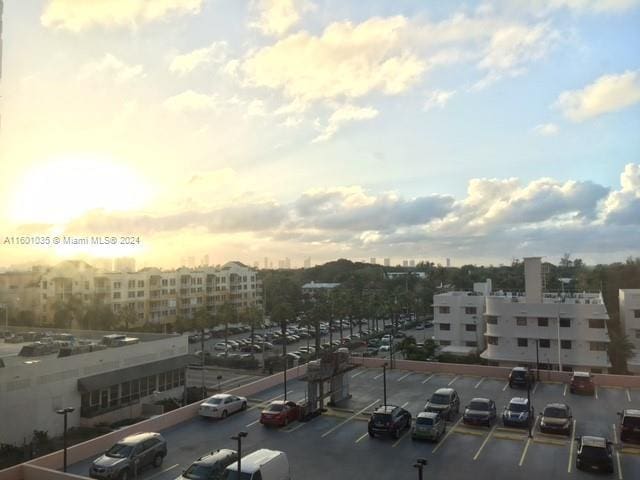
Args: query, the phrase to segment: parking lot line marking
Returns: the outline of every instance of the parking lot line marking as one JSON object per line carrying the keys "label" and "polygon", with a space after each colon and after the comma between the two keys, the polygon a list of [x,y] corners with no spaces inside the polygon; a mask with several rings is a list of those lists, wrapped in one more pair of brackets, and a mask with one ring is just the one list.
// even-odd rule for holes
{"label": "parking lot line marking", "polygon": [[535,383],[534,387],[532,391],[532,394],[536,394],[535,393],[538,387],[539,383]]}
{"label": "parking lot line marking", "polygon": [[458,376],[454,377],[448,384],[448,386],[450,386],[460,377]]}
{"label": "parking lot line marking", "polygon": [[615,424],[616,423],[612,424],[613,434],[613,443],[616,444],[617,444],[617,439],[616,426]]}
{"label": "parking lot line marking", "polygon": [[594,389],[595,400],[596,399],[598,399],[598,389],[597,384]]}
{"label": "parking lot line marking", "polygon": [[474,388],[476,389],[482,384],[485,379],[485,377],[482,377],[475,386]]}
{"label": "parking lot line marking", "polygon": [[486,437],[478,450],[473,458],[474,461],[478,459],[480,454],[484,447],[492,436],[492,435],[496,428],[497,424],[492,427],[489,433]]}
{"label": "parking lot line marking", "polygon": [[409,403],[408,401],[406,402],[402,405],[401,404],[401,408],[405,408]]}
{"label": "parking lot line marking", "polygon": [[432,449],[432,453],[435,453],[444,443],[447,439],[453,432],[457,426],[461,423],[462,419],[462,416],[449,430],[438,444]]}
{"label": "parking lot line marking", "polygon": [[358,443],[369,435],[368,432],[366,432],[358,438],[355,442],[356,444]]}
{"label": "parking lot line marking", "polygon": [[169,471],[179,466],[179,464],[175,464],[171,466],[170,466],[159,472],[158,472],[155,474],[148,477],[148,480],[152,480]]}
{"label": "parking lot line marking", "polygon": [[506,390],[509,385],[509,383],[507,382],[502,389],[503,392]]}
{"label": "parking lot line marking", "polygon": [[352,375],[351,378],[354,378],[365,372],[365,370],[360,370],[360,371]]}
{"label": "parking lot line marking", "polygon": [[431,375],[424,380],[423,379],[422,384],[424,384],[428,382],[434,375],[433,374]]}
{"label": "parking lot line marking", "polygon": [[618,452],[616,452],[617,465],[618,469],[618,476],[619,480],[623,480],[622,470],[621,466],[620,457],[620,453]]}
{"label": "parking lot line marking", "polygon": [[343,421],[339,424],[333,427],[321,435],[322,439],[328,435],[342,426],[354,418],[370,408],[381,401],[378,398],[377,400],[373,402],[359,411],[355,413]]}
{"label": "parking lot line marking", "polygon": [[411,430],[411,428],[408,428],[406,432],[392,444],[392,448],[396,447],[408,434]]}
{"label": "parking lot line marking", "polygon": [[531,438],[528,438],[522,453],[518,466],[520,467],[522,466],[528,449],[531,442]]}
{"label": "parking lot line marking", "polygon": [[373,377],[374,380],[376,380],[380,378],[381,376],[382,378],[383,373],[381,373]]}
{"label": "parking lot line marking", "polygon": [[397,379],[398,382],[411,375],[414,372],[408,372],[408,373],[404,375]]}
{"label": "parking lot line marking", "polygon": [[573,423],[572,430],[569,439],[570,444],[570,448],[568,464],[568,470],[567,468],[568,473],[571,473],[571,471],[573,463],[573,455],[574,445],[575,443],[574,436],[576,429],[576,420],[574,420]]}
{"label": "parking lot line marking", "polygon": [[628,402],[631,402],[631,398],[629,389],[627,388],[626,390],[626,394]]}
{"label": "parking lot line marking", "polygon": [[293,432],[307,424],[307,423],[300,422],[299,424],[292,428],[291,428],[284,430],[283,431],[287,432],[285,433],[289,433]]}
{"label": "parking lot line marking", "polygon": [[259,423],[260,419],[259,418],[253,422],[250,423],[244,426],[247,428],[249,428],[258,423]]}
{"label": "parking lot line marking", "polygon": [[564,385],[563,396],[566,396],[567,389],[568,385],[566,384]]}

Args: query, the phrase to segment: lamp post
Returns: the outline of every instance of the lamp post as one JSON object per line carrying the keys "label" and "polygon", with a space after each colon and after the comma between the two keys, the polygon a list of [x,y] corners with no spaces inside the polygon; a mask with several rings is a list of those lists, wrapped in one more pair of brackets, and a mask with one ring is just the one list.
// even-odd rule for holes
{"label": "lamp post", "polygon": [[386,370],[387,364],[386,361],[383,365],[383,405],[386,406],[387,402],[387,398],[386,379]]}
{"label": "lamp post", "polygon": [[428,463],[426,459],[422,458],[418,458],[413,466],[418,470],[418,480],[423,480],[423,469]]}
{"label": "lamp post", "polygon": [[63,441],[63,471],[66,472],[67,470],[67,415],[76,409],[73,407],[66,407],[58,410],[57,408],[56,413],[64,415],[64,420]]}
{"label": "lamp post", "polygon": [[528,437],[532,439],[532,427],[533,409],[531,403],[531,395],[530,397],[531,389],[531,380],[528,375],[527,378],[527,390],[528,410],[529,408],[528,417]]}
{"label": "lamp post", "polygon": [[536,349],[536,380],[539,381],[540,381],[539,370],[539,339],[537,338],[535,339]]}
{"label": "lamp post", "polygon": [[240,479],[241,477],[241,473],[242,443],[242,438],[247,437],[248,433],[244,431],[240,431],[236,436],[232,436],[231,438],[232,440],[236,440],[238,443],[238,473],[237,478]]}

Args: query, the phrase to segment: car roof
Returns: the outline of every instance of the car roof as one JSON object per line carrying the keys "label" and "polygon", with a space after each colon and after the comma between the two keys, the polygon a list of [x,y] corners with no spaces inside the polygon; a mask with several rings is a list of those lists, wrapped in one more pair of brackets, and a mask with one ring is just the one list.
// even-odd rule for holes
{"label": "car roof", "polygon": [[525,405],[528,403],[528,399],[527,398],[519,397],[513,397],[510,401],[509,403],[512,404],[518,404]]}
{"label": "car roof", "polygon": [[201,457],[193,463],[196,464],[203,464],[207,465],[214,464],[230,456],[237,456],[237,452],[233,450],[229,449],[219,449]]}
{"label": "car roof", "polygon": [[118,443],[125,444],[135,444],[147,440],[151,438],[157,438],[162,439],[162,437],[159,433],[153,432],[140,432],[128,436],[120,440]]}
{"label": "car roof", "polygon": [[591,377],[591,374],[588,372],[578,371],[574,371],[573,374],[574,377],[580,377],[587,378]]}
{"label": "car roof", "polygon": [[607,443],[606,439],[602,437],[590,436],[582,436],[581,438],[581,442],[583,446],[588,446],[592,447],[605,448]]}
{"label": "car roof", "polygon": [[446,388],[440,388],[435,391],[435,394],[439,394],[448,395],[452,394],[455,390],[453,388],[449,388],[445,387]]}
{"label": "car roof", "polygon": [[491,401],[490,399],[481,397],[471,398],[471,402],[486,403],[490,403]]}
{"label": "car roof", "polygon": [[438,417],[439,415],[439,413],[435,412],[419,412],[416,418],[429,418],[434,419]]}
{"label": "car roof", "polygon": [[390,413],[397,408],[399,408],[395,405],[385,405],[377,408],[374,412],[375,413]]}
{"label": "car roof", "polygon": [[511,370],[514,371],[520,371],[524,372],[528,371],[528,368],[519,366],[520,367],[515,367]]}
{"label": "car roof", "polygon": [[552,408],[567,409],[569,408],[567,404],[559,403],[550,403],[545,406],[545,410],[547,408]]}
{"label": "car roof", "polygon": [[[241,468],[243,473],[253,473],[266,463],[279,456],[287,455],[284,452],[266,449],[261,449],[247,455],[242,458],[242,464]],[[228,466],[227,465],[227,470],[237,470],[238,466],[237,460],[236,462]]]}
{"label": "car roof", "polygon": [[207,400],[216,399],[224,399],[228,398],[232,396],[233,395],[229,394],[219,393],[221,394],[216,394],[208,398],[210,399]]}
{"label": "car roof", "polygon": [[626,409],[623,411],[623,415],[625,416],[636,417],[640,417],[640,410],[636,409]]}

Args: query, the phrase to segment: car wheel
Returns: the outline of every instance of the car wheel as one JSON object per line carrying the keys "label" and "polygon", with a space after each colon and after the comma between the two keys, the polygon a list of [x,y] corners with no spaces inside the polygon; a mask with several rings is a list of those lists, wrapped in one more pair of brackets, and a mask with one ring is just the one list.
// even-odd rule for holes
{"label": "car wheel", "polygon": [[373,432],[371,431],[367,432],[369,433],[369,436],[373,438],[375,436]]}
{"label": "car wheel", "polygon": [[223,419],[227,417],[228,415],[228,413],[225,409],[222,413],[222,417]]}
{"label": "car wheel", "polygon": [[399,439],[400,437],[400,430],[399,428],[395,430],[394,430],[393,434],[394,438]]}
{"label": "car wheel", "polygon": [[126,469],[120,473],[120,474],[118,478],[120,480],[128,480],[129,478],[129,471]]}
{"label": "car wheel", "polygon": [[243,402],[241,408],[242,412],[243,411],[247,409],[247,403],[245,402]]}
{"label": "car wheel", "polygon": [[153,464],[156,468],[161,466],[163,461],[163,457],[161,454],[157,454],[154,458]]}

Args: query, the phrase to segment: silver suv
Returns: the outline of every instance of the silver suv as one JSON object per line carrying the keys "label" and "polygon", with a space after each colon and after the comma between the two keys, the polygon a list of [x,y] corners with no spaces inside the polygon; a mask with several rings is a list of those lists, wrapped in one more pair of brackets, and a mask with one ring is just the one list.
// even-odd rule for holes
{"label": "silver suv", "polygon": [[101,456],[92,462],[89,473],[91,478],[106,480],[127,480],[134,477],[144,468],[150,465],[159,467],[167,453],[166,440],[158,433],[148,432],[146,433],[137,433],[124,438],[115,444]]}

